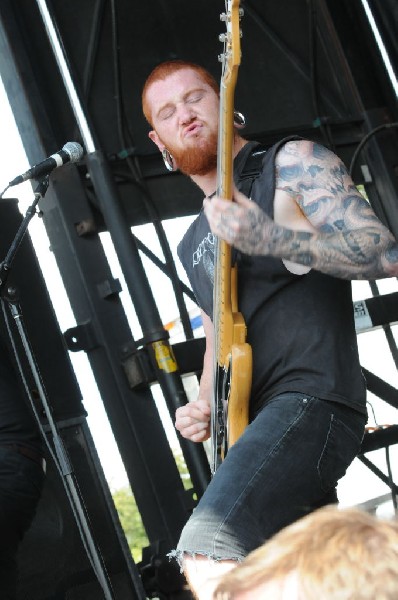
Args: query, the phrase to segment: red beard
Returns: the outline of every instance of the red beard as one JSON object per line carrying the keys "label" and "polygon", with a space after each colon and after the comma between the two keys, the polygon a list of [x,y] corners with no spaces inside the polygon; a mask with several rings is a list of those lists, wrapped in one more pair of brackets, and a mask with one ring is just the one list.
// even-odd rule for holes
{"label": "red beard", "polygon": [[183,150],[172,149],[169,144],[169,149],[178,166],[179,170],[187,175],[205,175],[215,169],[217,165],[217,133],[212,133],[208,140],[199,147],[188,147]]}

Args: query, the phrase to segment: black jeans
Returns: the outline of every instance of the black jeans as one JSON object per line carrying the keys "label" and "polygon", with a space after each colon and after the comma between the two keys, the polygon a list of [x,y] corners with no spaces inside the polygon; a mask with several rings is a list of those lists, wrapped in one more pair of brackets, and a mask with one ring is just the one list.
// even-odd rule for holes
{"label": "black jeans", "polygon": [[16,596],[17,572],[16,556],[19,543],[32,522],[41,493],[44,480],[44,473],[42,467],[35,462],[11,449],[0,446],[0,596],[1,600],[15,600]]}
{"label": "black jeans", "polygon": [[337,502],[336,485],[360,449],[367,417],[343,405],[326,401],[300,393],[283,393],[268,402],[229,451],[225,460],[217,471],[183,531],[177,550],[170,554],[180,561],[184,553],[205,555],[214,560],[242,560],[247,554],[285,526],[321,506]]}

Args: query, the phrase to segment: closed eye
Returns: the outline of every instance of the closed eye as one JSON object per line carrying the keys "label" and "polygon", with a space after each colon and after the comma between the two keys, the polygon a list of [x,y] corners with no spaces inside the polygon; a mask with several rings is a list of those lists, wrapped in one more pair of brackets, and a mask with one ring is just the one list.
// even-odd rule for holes
{"label": "closed eye", "polygon": [[199,101],[203,98],[203,93],[197,93],[190,95],[186,100],[187,103],[195,103]]}
{"label": "closed eye", "polygon": [[159,113],[159,118],[162,120],[166,120],[171,117],[174,113],[175,112],[175,108],[173,107],[168,107],[164,109]]}

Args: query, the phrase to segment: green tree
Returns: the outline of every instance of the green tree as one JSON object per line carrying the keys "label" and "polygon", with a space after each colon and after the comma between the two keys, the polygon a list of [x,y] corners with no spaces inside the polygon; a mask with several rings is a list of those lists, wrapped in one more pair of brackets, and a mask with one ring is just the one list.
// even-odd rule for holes
{"label": "green tree", "polygon": [[[142,549],[150,544],[149,543],[135,499],[130,487],[124,487],[113,492],[112,495],[128,544],[135,562],[140,562],[142,558]],[[181,452],[173,451],[174,456],[182,481],[185,490],[192,488],[192,485],[188,470]]]}
{"label": "green tree", "polygon": [[192,488],[192,484],[189,472],[187,467],[183,456],[181,452],[177,452],[176,450],[173,450],[173,453],[178,470],[180,474],[183,485],[185,490]]}
{"label": "green tree", "polygon": [[123,529],[130,549],[135,562],[140,562],[142,558],[142,548],[148,545],[149,543],[142,521],[135,499],[129,487],[124,487],[112,493],[113,498],[119,517]]}

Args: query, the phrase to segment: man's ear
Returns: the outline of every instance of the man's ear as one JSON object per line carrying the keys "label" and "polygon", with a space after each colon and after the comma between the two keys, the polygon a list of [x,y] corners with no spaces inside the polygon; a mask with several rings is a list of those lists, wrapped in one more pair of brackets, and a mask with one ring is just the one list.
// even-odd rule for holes
{"label": "man's ear", "polygon": [[158,135],[155,130],[153,130],[148,133],[149,138],[154,142],[161,152],[164,150],[165,146],[160,140]]}

